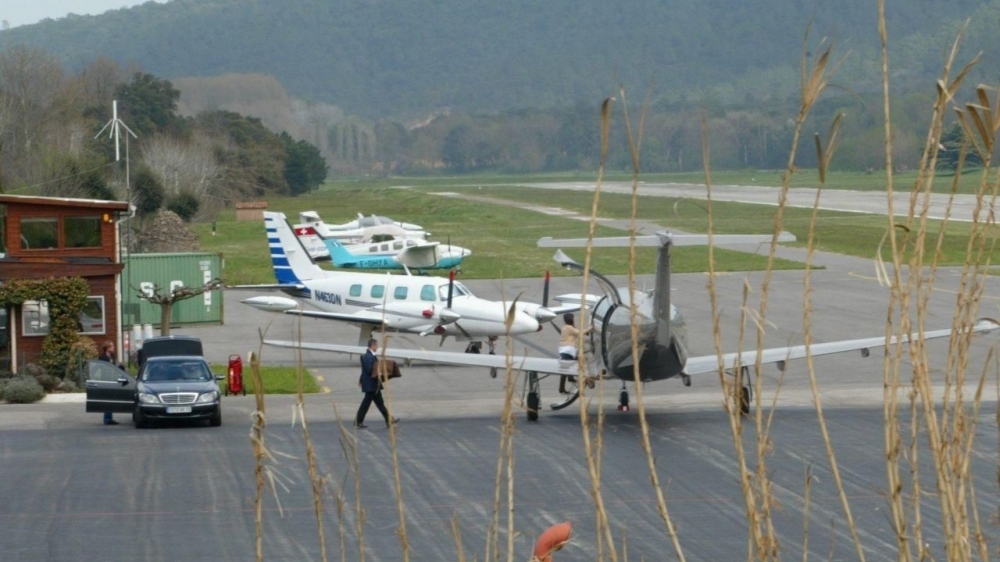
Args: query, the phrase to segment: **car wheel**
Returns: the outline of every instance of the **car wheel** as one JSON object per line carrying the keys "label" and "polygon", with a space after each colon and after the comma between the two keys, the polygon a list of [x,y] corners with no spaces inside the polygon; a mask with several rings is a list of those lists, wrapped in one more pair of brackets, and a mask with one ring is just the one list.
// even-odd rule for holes
{"label": "car wheel", "polygon": [[222,423],[221,406],[218,406],[209,421],[209,425],[212,427],[219,427]]}
{"label": "car wheel", "polygon": [[146,417],[138,407],[137,407],[133,413],[133,421],[136,428],[139,429],[146,428],[148,425],[148,421]]}

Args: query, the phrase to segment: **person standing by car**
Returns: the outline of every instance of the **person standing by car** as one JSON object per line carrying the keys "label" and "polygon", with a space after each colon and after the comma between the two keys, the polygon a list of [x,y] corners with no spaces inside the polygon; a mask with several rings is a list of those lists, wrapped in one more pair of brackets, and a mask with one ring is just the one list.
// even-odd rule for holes
{"label": "person standing by car", "polygon": [[[115,345],[111,340],[107,340],[103,345],[102,349],[102,353],[98,356],[98,360],[105,361],[117,366],[124,371],[124,367],[117,361],[115,354]],[[120,423],[114,420],[112,412],[106,411],[104,414],[104,425],[117,425]]]}
{"label": "person standing by car", "polygon": [[364,419],[373,401],[384,418],[387,426],[398,421],[398,418],[392,418],[391,423],[389,414],[385,406],[381,391],[382,386],[375,369],[378,360],[376,353],[378,346],[378,341],[373,338],[368,341],[368,348],[366,352],[361,358],[361,373],[359,379],[359,385],[365,394],[356,416],[355,426],[359,428],[365,428]]}

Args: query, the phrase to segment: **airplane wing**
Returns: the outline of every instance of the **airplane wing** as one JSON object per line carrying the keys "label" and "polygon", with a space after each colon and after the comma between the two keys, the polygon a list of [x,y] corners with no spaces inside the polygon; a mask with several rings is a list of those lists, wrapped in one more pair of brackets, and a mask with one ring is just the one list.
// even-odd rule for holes
{"label": "airplane wing", "polygon": [[[384,352],[387,357],[399,359],[413,359],[455,365],[506,368],[508,359],[503,355],[476,354],[401,348],[387,346]],[[578,372],[578,361],[567,361],[553,358],[522,356],[512,356],[511,364],[515,370],[576,376]],[[811,355],[818,356],[857,350],[864,350],[885,345],[886,339],[882,336],[816,344],[810,346]],[[302,349],[360,355],[366,351],[366,347],[334,344],[271,340],[264,340],[264,345],[296,349]],[[788,360],[805,358],[805,345],[765,349],[760,353],[763,363],[782,363]],[[715,354],[688,359],[684,372],[689,375],[718,372],[719,358]],[[739,360],[740,365],[753,365],[758,355],[755,350],[723,355],[723,363],[726,369],[734,368]],[[998,328],[998,324],[990,320],[981,320],[972,328],[973,332],[988,332]],[[954,332],[950,329],[924,332],[923,339],[936,339],[950,336]],[[889,341],[890,345],[897,343],[900,339],[894,336]],[[902,340],[917,339],[917,334],[911,334]]]}
{"label": "airplane wing", "polygon": [[[430,362],[466,366],[493,367],[505,369],[507,365],[507,358],[503,355],[497,355],[451,352],[401,348],[388,346],[383,350],[379,350],[379,355],[385,354],[388,358],[423,360]],[[577,360],[568,361],[550,358],[523,356],[513,356],[512,365],[516,370],[569,375],[574,376],[578,374]],[[361,355],[368,349],[363,346],[272,340],[265,340],[263,344],[278,347]]]}
{"label": "airplane wing", "polygon": [[[818,356],[857,350],[865,350],[886,345],[885,336],[812,344],[809,350],[812,356]],[[782,363],[788,360],[806,358],[806,345],[793,346],[767,349],[760,351],[761,363]],[[717,372],[719,367],[719,359],[717,355],[688,358],[684,371],[688,375]],[[722,356],[722,364],[727,369],[732,369],[739,365],[751,366],[756,363],[758,352],[753,350],[736,353],[727,353]],[[988,332],[999,327],[993,320],[980,320],[972,329],[973,333]],[[923,338],[927,340],[948,337],[954,332],[950,329],[943,329],[924,333]],[[902,338],[903,342],[918,338],[919,334],[911,334]],[[901,340],[896,336],[892,336],[888,342],[893,346]]]}

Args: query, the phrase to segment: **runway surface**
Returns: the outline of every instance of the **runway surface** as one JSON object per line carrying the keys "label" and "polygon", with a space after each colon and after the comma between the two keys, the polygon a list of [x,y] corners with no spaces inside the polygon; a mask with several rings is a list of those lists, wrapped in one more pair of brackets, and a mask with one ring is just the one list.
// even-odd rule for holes
{"label": "runway surface", "polygon": [[[596,560],[601,546],[583,435],[597,439],[596,415],[601,414],[600,491],[620,560],[669,560],[678,559],[659,510],[642,441],[637,392],[631,384],[633,411],[616,411],[618,384],[610,383],[583,406],[593,425],[582,428],[579,403],[529,423],[520,407],[521,382],[516,382],[512,479],[502,472],[497,506],[498,467],[507,463],[501,449],[504,378],[491,379],[485,370],[422,364],[409,365],[389,389],[390,408],[400,418],[393,453],[391,434],[372,411],[369,429],[340,428],[338,417],[350,420],[360,400],[358,358],[263,348],[263,362],[305,365],[327,391],[305,397],[304,412],[318,474],[325,478],[320,495],[322,530],[317,526],[302,419],[289,396],[267,396],[265,443],[276,455],[267,463],[275,478],[264,493],[262,550],[264,560],[321,560],[321,533],[330,559],[404,561],[400,537],[404,529],[410,560],[460,560],[454,525],[466,560],[485,559],[490,525],[497,516],[502,557],[510,536],[515,560],[528,560],[534,539],[550,524],[571,520],[574,539],[554,560]],[[130,560],[250,560],[255,556],[255,466],[250,437],[252,397],[225,397],[223,427],[165,426],[147,430],[101,425],[101,415],[84,413],[80,403],[0,404],[0,546],[1,558],[22,561]],[[748,525],[734,438],[717,375],[696,378],[689,389],[672,380],[643,386],[653,463],[685,560],[741,560],[747,557]],[[795,361],[783,377],[774,366],[765,367],[757,394],[768,413],[775,404],[764,459],[772,487],[774,527],[781,558],[801,559],[803,548],[823,560],[857,559],[820,430],[805,361]],[[836,459],[867,560],[897,560],[896,541],[889,521],[883,429],[883,352],[874,349],[868,359],[855,352],[815,359],[817,384]],[[764,345],[770,347],[801,343],[807,281],[813,342],[883,335],[889,292],[877,283],[870,260],[825,255],[827,270],[775,272],[770,280]],[[176,330],[201,337],[212,363],[259,348],[259,329],[275,338],[354,343],[356,328],[265,313],[238,303],[247,294],[225,293],[225,325]],[[982,409],[969,417],[977,423],[970,470],[990,552],[997,548],[997,383],[992,369]],[[739,347],[741,327],[752,331],[742,339],[744,349],[757,345],[752,322],[742,320],[746,310],[760,310],[764,272],[716,277],[720,338],[726,352]],[[674,275],[671,298],[685,312],[692,355],[714,354],[712,307],[704,274]],[[916,459],[922,490],[923,541],[938,560],[944,558],[940,503],[935,496],[928,452]],[[961,276],[959,269],[942,270],[926,307],[926,329],[949,328]],[[465,281],[480,296],[542,300],[540,280]],[[982,374],[997,334],[978,337],[967,355],[970,377]],[[516,352],[551,353],[559,336],[548,327],[536,337],[510,342]],[[926,347],[937,383],[942,384],[949,343],[936,340]],[[747,449],[749,471],[756,470],[756,432],[750,425],[738,439]],[[996,316],[998,281],[987,279],[982,314]],[[437,339],[392,335],[390,345],[439,346]],[[581,292],[579,278],[556,278],[551,293]],[[554,378],[543,379],[543,404],[556,399]],[[909,407],[898,415],[904,437],[911,436]],[[925,445],[927,432],[920,420],[913,434]],[[443,349],[462,350],[463,344],[445,341]],[[650,286],[650,276],[641,276],[638,286]]]}

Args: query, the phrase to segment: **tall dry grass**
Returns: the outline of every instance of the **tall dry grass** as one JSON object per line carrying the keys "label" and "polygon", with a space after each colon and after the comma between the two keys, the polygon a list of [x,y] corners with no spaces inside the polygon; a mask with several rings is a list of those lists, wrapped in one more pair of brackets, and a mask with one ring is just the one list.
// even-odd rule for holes
{"label": "tall dry grass", "polygon": [[[997,239],[993,216],[1000,180],[990,166],[1000,122],[1000,103],[986,86],[976,87],[974,100],[962,104],[955,98],[976,58],[958,68],[959,37],[944,63],[931,116],[918,178],[910,190],[908,215],[894,218],[888,55],[883,1],[878,2],[884,97],[887,200],[886,242],[893,260],[879,263],[887,293],[885,341],[895,336],[900,343],[885,346],[883,368],[883,440],[886,476],[884,497],[896,542],[898,560],[989,560],[992,553],[985,526],[996,524],[995,506],[980,506],[969,468],[987,381],[999,369],[993,355],[979,373],[969,373],[970,327],[978,317],[990,252]],[[786,550],[775,524],[775,510],[802,509],[803,560],[808,559],[814,473],[809,466],[803,474],[804,505],[782,507],[776,498],[768,459],[775,447],[771,430],[782,388],[767,388],[759,353],[756,362],[728,373],[723,366],[722,320],[713,259],[708,279],[715,350],[720,357],[718,377],[730,431],[747,529],[746,551],[731,559],[778,561]],[[969,139],[965,150],[974,150],[983,161],[977,210],[956,297],[946,369],[936,376],[923,336],[929,299],[938,277],[934,248],[941,242],[927,237],[926,221],[944,119],[952,108]],[[305,442],[321,557],[327,559],[324,519],[325,506],[333,502],[341,560],[366,560],[364,506],[356,435],[341,423],[339,438],[348,473],[343,484],[330,486],[330,475],[319,475],[300,393],[299,416]],[[511,338],[507,338],[504,404],[497,447],[491,522],[484,530],[483,561],[526,559],[514,550],[517,531],[515,503],[517,416],[525,407]],[[628,561],[625,533],[611,522],[603,489],[605,381],[599,380],[592,392],[585,383],[580,385],[579,420],[596,528],[587,535],[599,561]],[[633,167],[633,211],[631,232],[634,240],[636,195],[640,179],[644,111],[633,121],[623,89],[600,106],[600,159],[588,237],[594,238],[614,107],[621,106]],[[639,367],[634,372],[637,411],[652,497],[673,551],[663,557],[685,561],[689,548],[671,516],[670,501],[651,439]],[[866,551],[840,471],[836,443],[829,430],[823,408],[823,393],[811,354],[805,362],[817,419],[839,504],[858,561],[866,561]],[[261,538],[266,531],[261,506],[267,488],[280,497],[282,459],[266,447],[264,396],[257,394],[258,409],[251,432],[256,465],[257,559],[262,560]],[[770,266],[757,287],[745,280],[737,348],[763,350],[767,329],[772,273]],[[802,57],[802,88],[792,147],[798,147],[808,117],[838,68],[831,46],[824,44],[815,58]],[[390,427],[394,492],[397,500],[399,548],[403,561],[411,558],[396,428]],[[813,311],[811,303],[817,196],[808,242],[802,301],[802,334],[807,347],[812,341]],[[815,135],[820,192],[839,138],[839,115],[823,137]],[[945,543],[943,551],[930,551],[924,537],[925,501],[938,501]],[[782,216],[797,157],[793,148],[784,173],[774,223],[775,241],[782,228]],[[458,562],[469,559],[457,518],[450,525]],[[712,191],[709,142],[703,144],[707,196],[706,211],[711,219]],[[750,415],[741,413],[743,384],[756,387]],[[344,548],[352,524],[358,547],[357,557],[349,557]],[[924,488],[921,459],[930,458],[932,488]],[[344,492],[351,477],[355,507],[349,517]],[[592,255],[589,246],[584,261],[583,287],[586,292]],[[628,271],[628,291],[637,292],[634,265]],[[773,263],[778,245],[772,240],[767,255]],[[633,360],[638,367],[640,349],[633,347]],[[581,311],[580,325],[586,325],[586,311]],[[751,305],[751,294],[760,299],[756,307]],[[392,410],[391,386],[386,400]],[[579,375],[586,376],[583,357]]]}

